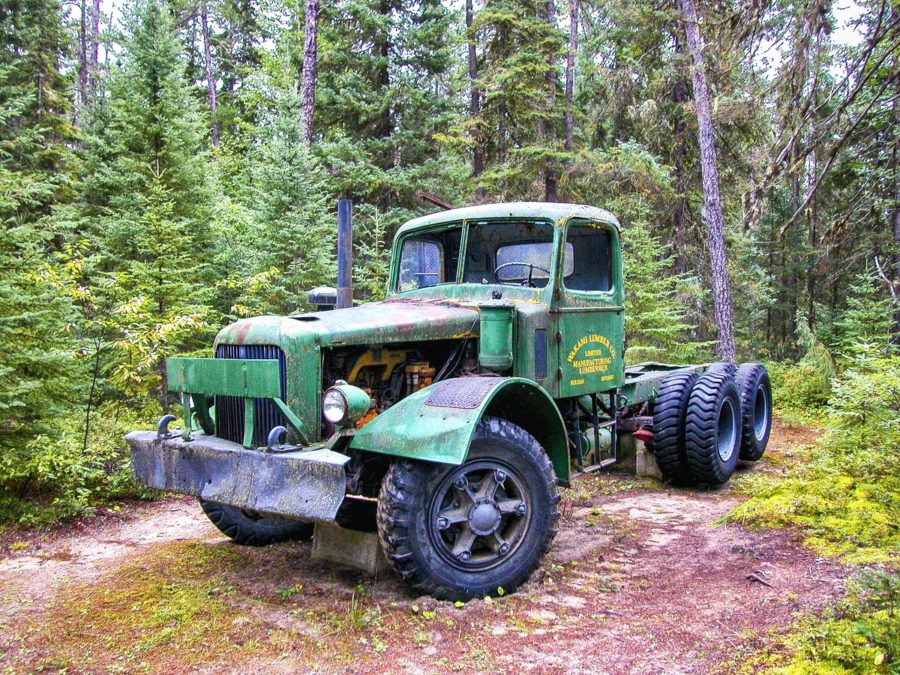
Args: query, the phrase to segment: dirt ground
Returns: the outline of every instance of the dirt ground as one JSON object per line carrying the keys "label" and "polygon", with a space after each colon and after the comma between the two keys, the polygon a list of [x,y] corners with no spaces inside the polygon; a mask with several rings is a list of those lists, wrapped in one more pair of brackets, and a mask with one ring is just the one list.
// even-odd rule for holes
{"label": "dirt ground", "polygon": [[[850,570],[810,552],[788,531],[748,531],[735,524],[715,524],[742,499],[732,487],[710,492],[673,489],[623,473],[581,476],[564,495],[560,532],[541,568],[518,593],[489,601],[475,600],[463,606],[415,596],[392,574],[379,579],[310,559],[310,544],[286,544],[257,549],[236,547],[217,532],[190,498],[126,505],[119,511],[43,532],[8,532],[0,537],[0,663],[7,672],[382,672],[694,673],[731,672],[741,665],[741,655],[767,649],[773,633],[785,630],[797,612],[818,610],[837,599]],[[777,424],[766,458],[741,472],[778,472],[816,437],[810,430]]]}

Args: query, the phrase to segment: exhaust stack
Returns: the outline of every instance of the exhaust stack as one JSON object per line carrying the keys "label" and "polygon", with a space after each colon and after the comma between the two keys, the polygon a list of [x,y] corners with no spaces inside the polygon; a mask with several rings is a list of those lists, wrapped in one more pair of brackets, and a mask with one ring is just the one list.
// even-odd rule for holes
{"label": "exhaust stack", "polygon": [[352,201],[348,199],[340,199],[338,203],[337,261],[338,268],[337,277],[337,288],[336,305],[337,309],[353,307],[352,276]]}

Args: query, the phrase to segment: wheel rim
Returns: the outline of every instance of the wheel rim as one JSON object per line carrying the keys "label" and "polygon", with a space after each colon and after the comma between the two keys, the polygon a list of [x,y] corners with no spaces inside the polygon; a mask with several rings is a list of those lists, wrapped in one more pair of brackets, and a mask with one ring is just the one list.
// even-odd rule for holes
{"label": "wheel rim", "polygon": [[426,521],[430,536],[440,556],[450,565],[461,570],[470,571],[487,569],[495,566],[512,556],[522,543],[531,517],[531,497],[525,482],[516,470],[504,463],[494,460],[477,460],[458,467],[444,478],[432,499]]}
{"label": "wheel rim", "polygon": [[770,408],[768,397],[768,393],[763,385],[757,388],[754,406],[754,433],[757,441],[762,441],[768,429]]}
{"label": "wheel rim", "polygon": [[718,426],[718,453],[720,458],[723,462],[727,462],[733,454],[735,449],[737,435],[736,422],[736,418],[732,401],[726,398],[724,401],[719,413]]}

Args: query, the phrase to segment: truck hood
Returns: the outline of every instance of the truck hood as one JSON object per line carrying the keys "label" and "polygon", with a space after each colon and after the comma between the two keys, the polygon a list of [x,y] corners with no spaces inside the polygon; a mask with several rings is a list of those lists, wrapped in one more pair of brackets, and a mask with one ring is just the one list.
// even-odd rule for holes
{"label": "truck hood", "polygon": [[389,300],[361,305],[351,308],[286,316],[262,316],[241,320],[222,329],[216,339],[216,344],[273,344],[303,348],[355,345],[384,344],[411,341],[460,338],[478,335],[479,315],[477,309],[446,301],[420,300]]}

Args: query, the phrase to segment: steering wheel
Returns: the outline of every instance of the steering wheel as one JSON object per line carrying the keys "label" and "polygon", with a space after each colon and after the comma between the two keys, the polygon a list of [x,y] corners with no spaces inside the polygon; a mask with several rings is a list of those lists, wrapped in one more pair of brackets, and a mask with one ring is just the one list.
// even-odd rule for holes
{"label": "steering wheel", "polygon": [[550,275],[550,270],[529,262],[517,261],[511,261],[497,266],[493,271],[493,275],[496,282],[502,284],[506,283],[510,285],[509,281],[505,282],[499,278],[498,273],[501,269],[511,266],[529,266],[529,271],[527,280],[523,280],[521,285],[530,287],[534,287],[533,280],[533,271],[537,269]]}

